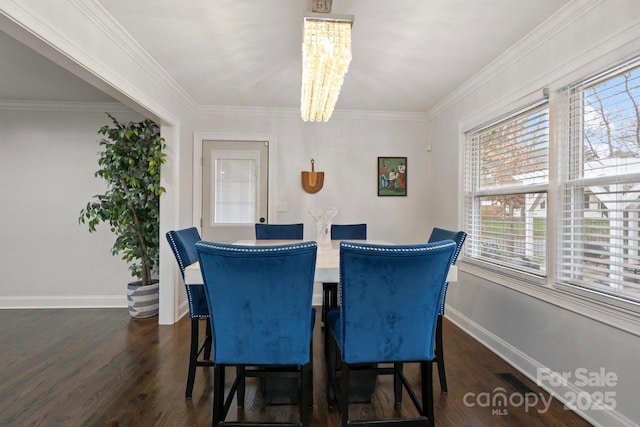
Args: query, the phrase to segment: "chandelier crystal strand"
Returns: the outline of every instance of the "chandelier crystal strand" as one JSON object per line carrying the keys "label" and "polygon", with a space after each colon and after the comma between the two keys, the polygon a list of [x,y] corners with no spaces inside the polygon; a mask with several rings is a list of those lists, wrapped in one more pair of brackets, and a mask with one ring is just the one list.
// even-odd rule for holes
{"label": "chandelier crystal strand", "polygon": [[328,121],[331,116],[351,60],[351,21],[345,21],[304,19],[304,33],[302,49],[303,57],[303,66],[301,92],[301,116],[304,121]]}

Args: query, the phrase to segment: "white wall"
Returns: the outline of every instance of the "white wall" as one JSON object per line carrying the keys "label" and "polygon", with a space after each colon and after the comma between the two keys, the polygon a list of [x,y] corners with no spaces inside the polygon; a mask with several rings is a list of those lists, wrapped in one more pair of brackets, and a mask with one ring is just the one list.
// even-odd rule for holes
{"label": "white wall", "polygon": [[[94,112],[78,107],[77,111],[15,110],[0,109],[0,217],[0,273],[0,308],[25,307],[113,306],[126,307],[126,285],[131,279],[127,264],[110,254],[114,239],[107,227],[100,227],[98,232],[90,234],[86,226],[78,224],[79,212],[94,195],[104,191],[104,184],[93,176],[96,169],[99,147],[97,130],[110,121],[103,112]],[[131,112],[124,113],[121,105],[115,104],[115,116],[122,120],[140,120],[140,116]]]}
{"label": "white wall", "polygon": [[[341,209],[333,221],[337,223],[362,222],[368,223],[368,238],[413,243],[426,240],[428,236],[425,195],[428,184],[425,164],[426,158],[424,147],[426,120],[414,115],[400,115],[394,114],[371,116],[336,112],[328,123],[304,123],[295,111],[279,115],[224,113],[202,115],[185,124],[181,142],[189,141],[181,152],[181,177],[189,177],[193,170],[192,153],[193,132],[246,136],[261,135],[272,138],[272,150],[274,154],[270,160],[270,172],[272,176],[271,201],[287,201],[288,212],[276,212],[270,223],[304,222],[305,239],[316,239],[315,224],[307,209],[335,206]],[[407,156],[408,195],[404,197],[377,197],[377,160],[378,156]],[[311,171],[311,158],[315,159],[315,170],[325,172],[324,188],[316,194],[305,193],[301,185],[301,171]],[[191,180],[184,179],[181,194],[192,194]],[[190,215],[188,199],[184,198],[181,215]]]}
{"label": "white wall", "polygon": [[[443,204],[430,204],[428,216],[432,223],[459,227],[462,206],[461,175],[462,132],[509,111],[529,99],[541,96],[543,86],[552,91],[631,56],[640,54],[640,2],[632,0],[574,2],[552,22],[547,22],[432,110],[428,141],[434,147],[428,165],[440,184],[427,186],[429,200],[442,200]],[[622,425],[636,425],[640,417],[637,394],[640,377],[637,360],[640,349],[640,330],[633,333],[611,326],[617,319],[607,318],[607,314],[585,316],[589,307],[576,304],[568,310],[568,303],[552,290],[529,291],[517,283],[500,283],[479,271],[475,271],[461,262],[459,280],[449,288],[447,316],[535,380],[538,368],[548,368],[555,372],[575,372],[579,367],[597,373],[601,367],[618,375],[618,384],[614,387],[591,388],[572,386],[553,388],[550,383],[543,384],[558,394],[601,391],[614,391],[617,406],[614,411],[583,410],[582,414],[595,424],[611,426]]]}

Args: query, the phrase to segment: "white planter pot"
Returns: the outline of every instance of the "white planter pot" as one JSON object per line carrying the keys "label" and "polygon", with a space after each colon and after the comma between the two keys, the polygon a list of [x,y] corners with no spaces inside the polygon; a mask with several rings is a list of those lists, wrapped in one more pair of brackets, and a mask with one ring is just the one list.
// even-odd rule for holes
{"label": "white planter pot", "polygon": [[140,282],[135,282],[127,284],[127,295],[129,312],[132,318],[146,318],[158,315],[159,309],[159,281],[147,286],[140,286]]}

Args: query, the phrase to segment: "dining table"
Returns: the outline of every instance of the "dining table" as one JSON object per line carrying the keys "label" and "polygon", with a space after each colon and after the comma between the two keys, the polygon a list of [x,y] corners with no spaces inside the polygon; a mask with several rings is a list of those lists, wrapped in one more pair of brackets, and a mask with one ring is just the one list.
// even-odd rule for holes
{"label": "dining table", "polygon": [[[340,279],[340,244],[341,240],[331,240],[331,248],[318,248],[316,260],[316,265],[314,281],[314,294],[318,295],[322,292],[323,283],[339,283]],[[185,284],[190,285],[203,285],[202,272],[201,274],[199,263],[195,262],[185,268],[184,277]],[[247,246],[262,246],[279,245],[300,243],[306,240],[238,240],[232,244]],[[447,282],[457,282],[457,269],[455,265],[452,265],[447,276]],[[391,243],[379,240],[347,240],[349,241],[370,244],[389,244]]]}

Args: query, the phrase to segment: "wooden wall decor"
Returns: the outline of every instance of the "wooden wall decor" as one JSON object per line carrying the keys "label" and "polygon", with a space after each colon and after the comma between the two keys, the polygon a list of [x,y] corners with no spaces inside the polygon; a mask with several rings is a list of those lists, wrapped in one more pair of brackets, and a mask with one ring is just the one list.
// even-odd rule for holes
{"label": "wooden wall decor", "polygon": [[324,180],[324,172],[315,172],[315,163],[314,159],[311,159],[311,172],[307,171],[301,171],[301,178],[302,186],[305,192],[312,194],[316,193],[322,189]]}

